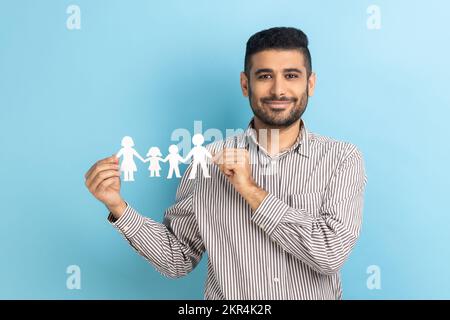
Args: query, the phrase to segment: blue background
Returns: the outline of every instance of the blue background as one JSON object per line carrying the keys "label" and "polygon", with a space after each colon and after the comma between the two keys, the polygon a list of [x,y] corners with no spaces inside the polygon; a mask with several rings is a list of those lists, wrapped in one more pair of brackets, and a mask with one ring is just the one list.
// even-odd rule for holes
{"label": "blue background", "polygon": [[[166,279],[134,251],[106,220],[107,212],[104,206],[93,198],[84,186],[84,173],[95,161],[118,151],[122,137],[127,134],[134,138],[137,150],[144,155],[150,146],[157,145],[166,155],[172,131],[179,127],[193,131],[194,120],[203,120],[203,128],[245,128],[252,114],[247,99],[242,97],[239,84],[246,40],[256,31],[275,26],[293,26],[303,29],[309,37],[314,69],[318,76],[317,88],[304,117],[307,126],[312,131],[356,144],[363,151],[369,181],[366,191],[363,232],[357,245],[342,272],[345,299],[373,299],[450,298],[450,279],[448,265],[450,261],[450,218],[448,203],[450,153],[448,146],[450,47],[448,40],[450,1],[298,1],[110,1],[10,1],[0,0],[0,143],[1,149],[0,298],[47,298],[70,299],[90,298],[202,299],[207,256],[191,274],[179,280]],[[165,208],[173,203],[178,180],[149,179],[146,165],[140,164],[135,183],[123,183],[123,196],[142,213],[161,222]],[[81,7],[81,30],[68,30],[66,9],[71,3]],[[370,31],[365,24],[369,16],[366,10],[371,3],[380,6],[382,29]],[[68,290],[66,268],[73,264],[81,267],[81,290]],[[381,269],[381,290],[368,290],[366,268],[375,264]]]}

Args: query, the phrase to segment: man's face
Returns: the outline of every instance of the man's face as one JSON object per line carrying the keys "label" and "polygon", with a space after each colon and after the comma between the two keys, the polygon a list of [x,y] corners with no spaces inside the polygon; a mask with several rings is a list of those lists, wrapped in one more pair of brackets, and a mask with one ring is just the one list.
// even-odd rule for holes
{"label": "man's face", "polygon": [[299,119],[304,112],[306,108],[309,96],[313,95],[315,83],[315,74],[312,74],[308,79],[304,61],[304,55],[298,50],[275,50],[274,49],[261,51],[251,56],[251,67],[249,71],[249,79],[245,73],[241,73],[241,85],[244,95],[249,97],[251,107],[255,116],[262,122],[267,125],[273,127],[285,127],[289,126]]}

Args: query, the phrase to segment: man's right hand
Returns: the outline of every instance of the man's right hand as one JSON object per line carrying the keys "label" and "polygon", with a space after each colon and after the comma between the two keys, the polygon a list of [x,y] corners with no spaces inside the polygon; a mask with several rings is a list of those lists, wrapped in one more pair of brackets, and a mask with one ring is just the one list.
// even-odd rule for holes
{"label": "man's right hand", "polygon": [[95,198],[104,203],[108,209],[116,219],[119,219],[126,208],[127,205],[120,195],[120,174],[118,161],[119,159],[114,155],[112,156],[98,161],[89,169],[85,175],[85,184],[89,191],[93,194]]}

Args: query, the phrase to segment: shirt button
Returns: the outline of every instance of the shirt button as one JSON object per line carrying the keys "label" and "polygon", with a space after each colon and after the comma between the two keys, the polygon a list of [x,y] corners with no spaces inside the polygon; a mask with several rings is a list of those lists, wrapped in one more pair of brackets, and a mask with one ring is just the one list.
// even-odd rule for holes
{"label": "shirt button", "polygon": [[278,283],[279,282],[279,278],[277,277],[276,276],[273,280],[273,281]]}
{"label": "shirt button", "polygon": [[129,229],[129,227],[127,226],[124,227],[124,232],[127,232]]}

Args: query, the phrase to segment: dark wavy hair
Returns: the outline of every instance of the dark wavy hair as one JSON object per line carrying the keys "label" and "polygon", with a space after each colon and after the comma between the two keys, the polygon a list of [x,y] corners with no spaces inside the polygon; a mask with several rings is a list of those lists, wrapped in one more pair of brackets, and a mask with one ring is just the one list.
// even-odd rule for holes
{"label": "dark wavy hair", "polygon": [[261,51],[271,49],[283,49],[287,50],[292,49],[298,49],[304,55],[305,65],[307,72],[307,77],[309,77],[312,71],[312,65],[310,52],[308,48],[308,38],[304,32],[298,29],[290,27],[276,27],[264,30],[263,30],[252,35],[247,42],[246,46],[244,70],[248,78],[251,67],[251,63],[250,62],[251,56]]}

